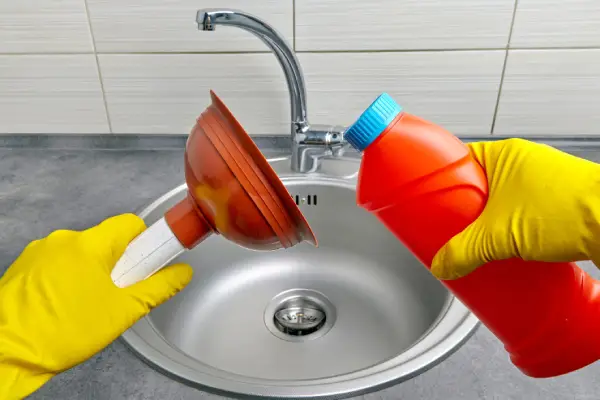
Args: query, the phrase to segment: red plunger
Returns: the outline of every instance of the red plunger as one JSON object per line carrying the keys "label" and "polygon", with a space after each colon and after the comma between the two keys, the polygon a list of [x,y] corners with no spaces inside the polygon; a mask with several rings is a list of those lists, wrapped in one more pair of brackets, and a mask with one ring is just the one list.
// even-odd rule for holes
{"label": "red plunger", "polygon": [[257,250],[272,250],[291,247],[303,241],[317,245],[317,241],[311,229],[294,201],[265,158],[240,124],[221,100],[211,91],[212,104],[200,115],[187,141],[185,155],[185,174],[188,192],[186,197],[167,211],[162,218],[152,225],[131,242],[112,271],[112,279],[118,287],[125,287],[149,277],[187,249],[191,249],[215,232],[246,248]]}

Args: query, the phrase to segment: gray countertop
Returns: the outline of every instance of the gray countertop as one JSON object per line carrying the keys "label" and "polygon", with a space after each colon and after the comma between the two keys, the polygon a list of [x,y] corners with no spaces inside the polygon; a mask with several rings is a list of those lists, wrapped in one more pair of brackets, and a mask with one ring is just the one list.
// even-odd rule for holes
{"label": "gray countertop", "polygon": [[[9,149],[0,149],[0,275],[7,268],[29,242],[59,228],[82,229],[91,226],[112,215],[135,210],[183,182],[182,150],[140,151]],[[563,377],[543,380],[536,380],[525,377],[512,366],[500,343],[482,326],[467,343],[444,362],[416,378],[391,388],[361,397],[367,399],[424,399],[433,400],[518,399],[536,400],[569,399],[582,400],[600,398],[600,363]],[[30,399],[217,399],[221,397],[205,393],[176,382],[149,367],[130,352],[121,341],[117,340],[106,349],[88,361],[54,378],[40,390],[32,395]],[[595,151],[583,152],[577,154],[594,159],[600,158]],[[590,272],[595,269],[587,263],[584,268]]]}

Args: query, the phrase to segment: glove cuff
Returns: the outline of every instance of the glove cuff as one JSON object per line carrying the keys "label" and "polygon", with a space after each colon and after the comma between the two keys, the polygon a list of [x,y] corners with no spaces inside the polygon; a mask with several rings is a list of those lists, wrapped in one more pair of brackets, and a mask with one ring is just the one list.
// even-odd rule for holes
{"label": "glove cuff", "polygon": [[24,398],[36,391],[55,375],[45,372],[37,372],[22,365],[18,365],[10,360],[7,360],[0,355],[0,387],[0,399],[15,400]]}

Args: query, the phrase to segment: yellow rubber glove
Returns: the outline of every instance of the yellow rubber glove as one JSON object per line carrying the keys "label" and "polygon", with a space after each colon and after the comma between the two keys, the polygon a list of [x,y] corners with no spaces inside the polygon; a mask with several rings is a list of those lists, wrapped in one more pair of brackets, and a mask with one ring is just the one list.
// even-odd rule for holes
{"label": "yellow rubber glove", "polygon": [[518,257],[527,260],[558,262],[592,260],[596,265],[600,265],[600,165],[568,154],[548,146],[520,139],[509,139],[495,142],[472,143],[468,145],[472,155],[485,170],[489,187],[489,198],[485,208],[477,220],[448,242],[436,255],[432,263],[431,272],[440,279],[454,279],[464,276],[489,261]]}
{"label": "yellow rubber glove", "polygon": [[192,268],[182,264],[167,267],[148,279],[124,289],[117,288],[111,280],[110,272],[130,241],[145,228],[143,221],[135,215],[125,214],[107,220],[97,226],[82,232],[61,230],[29,244],[0,280],[0,400],[21,399],[36,390],[55,375],[86,360],[107,346],[153,308],[176,294],[192,279]]}

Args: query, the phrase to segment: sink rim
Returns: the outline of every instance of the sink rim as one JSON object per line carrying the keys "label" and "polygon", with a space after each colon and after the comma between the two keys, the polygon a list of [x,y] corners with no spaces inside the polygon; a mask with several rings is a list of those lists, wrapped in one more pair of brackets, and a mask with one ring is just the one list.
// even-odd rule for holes
{"label": "sink rim", "polygon": [[[304,381],[256,379],[224,371],[219,375],[193,369],[191,365],[203,363],[192,359],[173,346],[156,330],[148,317],[142,319],[122,335],[121,339],[133,353],[151,367],[175,380],[204,391],[238,397],[282,398],[338,398],[367,393],[397,384],[414,377],[437,365],[461,347],[474,333],[480,324],[479,320],[459,301],[450,293],[449,298],[443,310],[428,330],[414,343],[404,351],[379,364],[346,374],[326,378],[314,379]],[[289,157],[280,157],[269,160],[284,182],[302,179],[314,184],[326,184],[332,180],[342,181],[346,184],[355,184],[357,175],[353,174],[337,177],[317,174],[310,176],[288,172]],[[187,190],[186,184],[181,184],[158,198],[136,213],[144,219],[155,209],[169,199]],[[358,159],[351,158],[356,163],[358,171]],[[164,353],[168,350],[170,355]]]}

